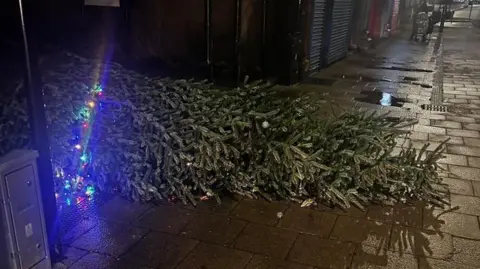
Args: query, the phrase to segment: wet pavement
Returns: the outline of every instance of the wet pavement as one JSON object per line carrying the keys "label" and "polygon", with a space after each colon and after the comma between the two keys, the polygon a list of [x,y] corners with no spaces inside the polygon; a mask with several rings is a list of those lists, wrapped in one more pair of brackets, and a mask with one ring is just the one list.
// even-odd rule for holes
{"label": "wet pavement", "polygon": [[441,164],[446,170],[441,173],[448,188],[444,189],[455,210],[446,211],[420,204],[410,205],[370,206],[366,212],[355,209],[344,212],[325,208],[307,209],[294,204],[275,202],[271,203],[238,197],[226,197],[221,206],[207,200],[196,207],[175,204],[143,205],[126,202],[118,198],[108,199],[83,200],[61,209],[61,235],[66,252],[65,266],[75,269],[145,268],[188,269],[245,269],[398,268],[472,269],[480,267],[480,109],[480,31],[467,25],[447,24],[443,36],[436,36],[428,44],[411,42],[401,35],[383,43],[376,50],[352,56],[315,75],[305,84],[281,89],[287,91],[319,93],[326,101],[344,108],[357,107],[391,112],[390,117],[407,117],[419,119],[419,123],[412,127],[413,134],[398,143],[398,148],[407,146],[420,147],[427,142],[435,146],[448,137],[447,153]]}

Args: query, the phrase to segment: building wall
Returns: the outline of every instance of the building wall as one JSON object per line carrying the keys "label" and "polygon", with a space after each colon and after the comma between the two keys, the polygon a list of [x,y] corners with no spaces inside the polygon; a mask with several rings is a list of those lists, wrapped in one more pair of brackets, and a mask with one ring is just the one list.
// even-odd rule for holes
{"label": "building wall", "polygon": [[352,17],[351,29],[351,33],[352,45],[358,45],[363,42],[366,36],[365,31],[369,29],[369,20],[370,10],[372,2],[371,0],[366,0],[362,1],[354,1],[354,13]]}
{"label": "building wall", "polygon": [[[158,58],[166,62],[173,61],[182,61],[199,60],[205,58],[206,45],[205,34],[205,1],[191,0],[152,0],[130,1],[127,13],[124,8],[84,7],[81,1],[49,0],[49,24],[51,28],[56,30],[55,35],[59,37],[70,34],[73,43],[82,42],[92,44],[105,39],[117,46],[122,42],[129,43],[130,50],[127,56],[135,59]],[[235,0],[212,0],[213,9],[212,14],[212,32],[215,43],[215,55],[217,59],[231,58],[234,50],[235,24]],[[128,15],[128,21],[124,18]]]}
{"label": "building wall", "polygon": [[[181,66],[205,68],[207,53],[206,26],[205,21],[206,13],[205,0],[157,0],[121,1],[130,5],[119,8],[84,7],[82,0],[48,0],[48,26],[44,29],[51,29],[48,34],[70,50],[85,56],[98,58],[107,50],[113,54],[113,60],[123,62],[148,60],[157,65],[163,65],[165,70]],[[294,28],[300,25],[298,13],[298,0],[277,1],[255,0],[212,0],[212,6],[212,59],[215,66],[225,66],[241,76],[277,76],[285,71],[290,62],[292,51],[292,33],[300,29]],[[240,3],[240,15],[237,22],[237,3]]]}

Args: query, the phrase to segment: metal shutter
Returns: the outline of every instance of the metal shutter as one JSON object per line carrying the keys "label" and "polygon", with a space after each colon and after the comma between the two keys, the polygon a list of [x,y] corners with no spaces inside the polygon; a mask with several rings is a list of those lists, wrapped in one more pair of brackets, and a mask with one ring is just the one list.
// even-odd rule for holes
{"label": "metal shutter", "polygon": [[400,1],[401,0],[394,0],[393,12],[392,16],[391,29],[392,31],[397,29],[397,26],[399,18]]}
{"label": "metal shutter", "polygon": [[324,22],[325,16],[325,4],[326,0],[314,0],[312,24],[311,36],[310,53],[310,71],[314,71],[320,68],[321,58],[321,53],[323,45]]}
{"label": "metal shutter", "polygon": [[332,63],[339,60],[347,55],[348,50],[349,36],[349,25],[351,20],[353,5],[352,0],[335,0],[334,2],[332,18],[332,27],[331,31],[330,44],[328,54],[328,64]]}

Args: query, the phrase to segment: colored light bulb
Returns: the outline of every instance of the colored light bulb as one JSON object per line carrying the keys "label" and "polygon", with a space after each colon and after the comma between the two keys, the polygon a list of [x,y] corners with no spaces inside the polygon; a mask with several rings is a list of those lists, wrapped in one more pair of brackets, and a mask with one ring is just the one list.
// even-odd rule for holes
{"label": "colored light bulb", "polygon": [[87,196],[92,196],[95,192],[95,190],[93,186],[87,186],[85,193]]}
{"label": "colored light bulb", "polygon": [[88,105],[90,108],[94,108],[95,106],[95,102],[91,101],[90,102],[89,100]]}
{"label": "colored light bulb", "polygon": [[78,144],[74,146],[76,147],[75,148],[79,150],[83,147],[79,144]]}

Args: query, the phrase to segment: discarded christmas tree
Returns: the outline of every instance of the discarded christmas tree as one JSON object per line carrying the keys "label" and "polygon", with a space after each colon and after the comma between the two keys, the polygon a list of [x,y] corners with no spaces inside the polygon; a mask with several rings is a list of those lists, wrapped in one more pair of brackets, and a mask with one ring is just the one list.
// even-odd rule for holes
{"label": "discarded christmas tree", "polygon": [[397,128],[399,124],[389,121],[384,116],[361,112],[346,112],[336,117],[319,117],[316,112],[324,105],[311,95],[298,98],[281,98],[261,84],[250,85],[243,89],[220,90],[207,83],[163,78],[147,78],[114,64],[107,67],[75,56],[63,56],[61,60],[65,65],[57,65],[44,74],[47,111],[52,134],[52,152],[56,166],[64,167],[72,157],[71,128],[75,121],[75,113],[84,106],[90,83],[96,80],[92,70],[105,70],[108,77],[95,117],[95,124],[89,138],[90,152],[89,163],[92,186],[102,191],[119,192],[132,199],[147,201],[153,199],[178,199],[185,203],[195,203],[201,197],[218,197],[219,193],[227,191],[247,196],[322,203],[345,208],[354,205],[360,207],[370,202],[380,202],[392,199],[405,202],[425,199],[432,203],[441,203],[441,196],[435,190],[435,185],[441,183],[436,162],[441,156],[441,146],[434,152],[406,148],[398,155],[392,155],[396,138],[406,133]]}

